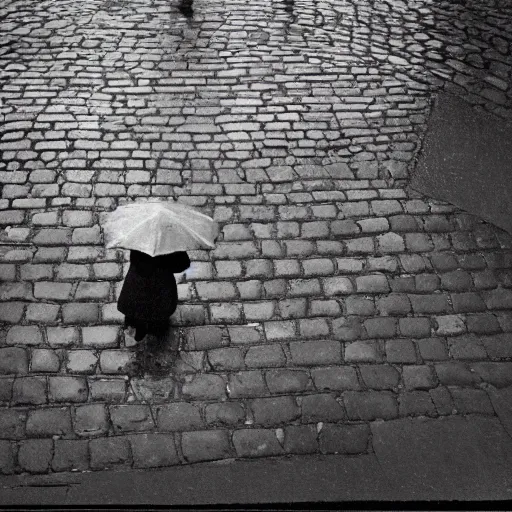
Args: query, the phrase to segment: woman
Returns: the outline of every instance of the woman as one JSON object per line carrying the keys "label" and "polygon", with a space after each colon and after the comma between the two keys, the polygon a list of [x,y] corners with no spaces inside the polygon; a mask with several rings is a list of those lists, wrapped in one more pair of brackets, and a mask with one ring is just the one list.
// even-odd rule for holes
{"label": "woman", "polygon": [[135,340],[140,342],[147,333],[162,337],[167,331],[169,324],[169,318],[176,310],[178,298],[176,281],[173,274],[185,271],[190,265],[190,260],[186,252],[182,251],[154,257],[138,251],[132,250],[130,256],[130,267],[125,279],[118,302],[118,310],[125,315],[125,327],[132,326],[136,329]]}

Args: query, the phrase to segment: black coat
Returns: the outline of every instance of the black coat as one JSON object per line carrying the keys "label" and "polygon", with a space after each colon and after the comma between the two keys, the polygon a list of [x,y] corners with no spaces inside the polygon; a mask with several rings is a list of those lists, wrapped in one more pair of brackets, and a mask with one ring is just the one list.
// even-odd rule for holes
{"label": "black coat", "polygon": [[181,273],[190,266],[190,260],[186,252],[182,251],[156,257],[152,257],[141,252],[132,250],[130,256],[130,266],[123,285],[117,306],[118,310],[126,316],[126,324],[139,328],[143,333],[147,332],[154,333],[161,332],[168,324],[169,318],[176,310],[178,298],[176,281],[173,273]]}

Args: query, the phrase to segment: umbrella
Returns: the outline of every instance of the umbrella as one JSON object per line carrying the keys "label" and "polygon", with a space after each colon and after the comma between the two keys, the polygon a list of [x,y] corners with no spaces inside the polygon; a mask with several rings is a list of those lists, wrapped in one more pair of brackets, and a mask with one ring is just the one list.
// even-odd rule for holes
{"label": "umbrella", "polygon": [[189,206],[173,202],[149,202],[145,203],[133,203],[120,206],[108,215],[104,227],[105,239],[107,248],[118,247],[140,251],[152,257],[182,251],[200,249],[213,249],[218,232],[218,225],[213,219]]}

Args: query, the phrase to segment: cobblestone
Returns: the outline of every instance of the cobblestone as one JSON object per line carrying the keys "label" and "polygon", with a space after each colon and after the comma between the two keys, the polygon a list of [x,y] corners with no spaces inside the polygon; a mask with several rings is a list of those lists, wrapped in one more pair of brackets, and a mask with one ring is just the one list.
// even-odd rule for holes
{"label": "cobblestone", "polygon": [[88,443],[84,440],[72,440],[58,439],[54,441],[54,452],[52,462],[52,470],[57,472],[62,471],[83,471],[88,470],[89,466],[88,455]]}
{"label": "cobblestone", "polygon": [[[242,6],[232,0],[195,8],[192,21],[183,19],[176,6],[150,0],[142,8],[131,0],[105,10],[98,4],[56,0],[51,5],[30,0],[8,4],[3,13],[5,44],[1,141],[0,200],[0,375],[0,473],[97,470],[121,464],[141,468],[217,459],[303,453],[364,453],[368,447],[368,426],[343,423],[423,415],[494,414],[480,385],[508,386],[512,353],[512,264],[510,235],[453,206],[421,195],[407,186],[427,123],[433,95],[444,89],[505,120],[511,120],[510,41],[509,11],[500,2],[415,4],[332,2],[280,7],[261,0]],[[191,251],[192,268],[178,278],[179,306],[171,321],[182,350],[172,369],[175,380],[150,376],[133,339],[120,329],[124,316],[116,308],[129,255],[103,246],[102,223],[107,212],[126,202],[157,198],[195,205],[218,221],[221,234],[214,251]],[[48,437],[23,446],[19,467],[11,440],[25,441],[28,436]],[[192,29],[195,50],[186,53]],[[61,433],[79,439],[49,439]]]}

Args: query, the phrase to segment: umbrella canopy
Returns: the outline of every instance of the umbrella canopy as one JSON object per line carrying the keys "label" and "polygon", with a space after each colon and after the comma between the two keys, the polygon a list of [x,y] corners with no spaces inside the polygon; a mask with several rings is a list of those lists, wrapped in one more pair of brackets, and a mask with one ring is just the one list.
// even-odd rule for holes
{"label": "umbrella canopy", "polygon": [[188,206],[174,202],[148,202],[127,204],[119,207],[108,215],[104,227],[105,240],[107,248],[118,247],[140,251],[153,257],[179,251],[202,249],[213,249],[218,232],[218,225],[213,219]]}

